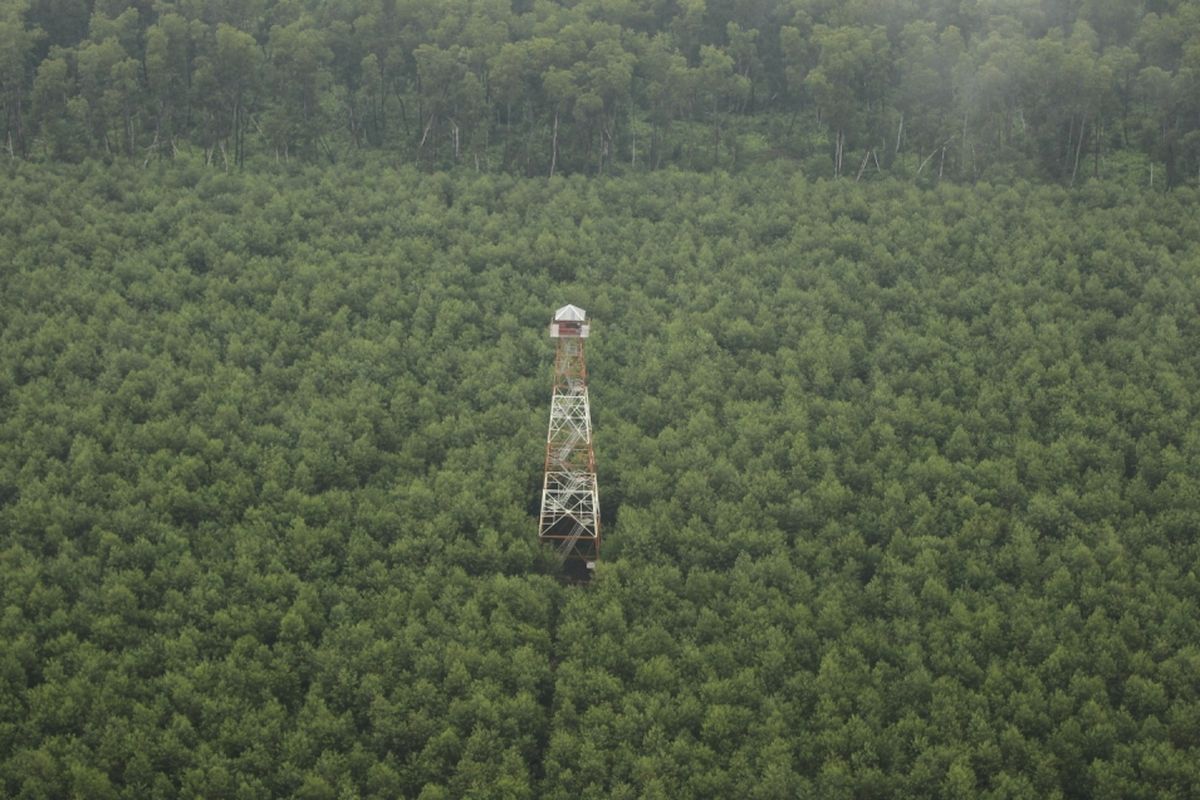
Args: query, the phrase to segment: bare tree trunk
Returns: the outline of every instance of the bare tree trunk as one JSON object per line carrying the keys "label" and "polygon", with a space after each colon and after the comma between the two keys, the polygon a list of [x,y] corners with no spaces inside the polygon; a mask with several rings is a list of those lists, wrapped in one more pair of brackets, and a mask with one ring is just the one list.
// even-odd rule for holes
{"label": "bare tree trunk", "polygon": [[410,131],[409,116],[407,112],[407,106],[402,95],[401,95],[398,87],[394,89],[394,93],[398,101],[400,108],[400,116],[402,128],[402,136],[407,139],[410,135]]}
{"label": "bare tree trunk", "polygon": [[352,137],[353,144],[356,149],[361,149],[360,126],[357,120],[354,107],[351,104],[347,109],[347,117],[348,127]]}
{"label": "bare tree trunk", "polygon": [[1081,121],[1081,126],[1078,139],[1075,150],[1073,166],[1071,177],[1070,185],[1074,184],[1078,168],[1080,155],[1084,138],[1086,131],[1086,115]]}
{"label": "bare tree trunk", "polygon": [[[965,173],[965,160],[967,149],[967,144],[968,114],[964,109],[962,133],[962,140],[960,164],[960,171]],[[939,178],[941,178],[941,168],[939,168]],[[943,150],[943,162],[944,160],[944,148]]]}
{"label": "bare tree trunk", "polygon": [[533,132],[532,118],[532,114],[529,101],[524,104],[525,108],[526,132],[524,154],[524,172],[526,176],[531,175],[531,152]]}
{"label": "bare tree trunk", "polygon": [[387,92],[387,88],[384,71],[383,60],[379,59],[379,99],[377,111],[378,129],[379,143],[382,145],[386,138],[387,120],[386,102]]}
{"label": "bare tree trunk", "polygon": [[418,150],[419,154],[422,151],[429,135],[435,120],[437,114],[431,114],[429,120],[424,129],[422,137],[419,143]]}
{"label": "bare tree trunk", "polygon": [[636,129],[633,118],[633,107],[631,103],[630,110],[630,120],[631,142],[631,168],[636,168]]}
{"label": "bare tree trunk", "polygon": [[553,123],[552,144],[552,158],[549,173],[549,177],[553,177],[555,172],[556,167],[558,143],[559,113],[556,109]]}
{"label": "bare tree trunk", "polygon": [[921,173],[925,167],[938,151],[936,146],[927,157],[923,160],[918,169],[916,175],[918,178]]}
{"label": "bare tree trunk", "polygon": [[600,146],[598,156],[597,175],[603,175],[605,164],[610,158],[610,152],[611,136],[606,124],[602,122],[600,133]]}
{"label": "bare tree trunk", "polygon": [[1066,163],[1070,163],[1072,150],[1074,145],[1074,134],[1075,130],[1074,125],[1074,117],[1072,113],[1069,119],[1069,123],[1067,143],[1064,153],[1064,169]]}
{"label": "bare tree trunk", "polygon": [[[22,123],[22,106],[21,93],[17,91],[15,113],[13,126],[16,131],[16,135],[17,149],[21,150],[23,157],[27,151]],[[9,138],[9,142],[10,158],[14,152],[12,132],[10,129]]]}
{"label": "bare tree trunk", "polygon": [[159,140],[159,129],[156,127],[154,139],[152,143],[146,148],[147,156],[143,163],[143,168],[147,167],[153,155],[161,158]]}
{"label": "bare tree trunk", "polygon": [[860,181],[863,173],[869,160],[872,151],[868,150],[864,155],[864,157],[857,172],[855,181],[856,183]]}
{"label": "bare tree trunk", "polygon": [[901,111],[898,127],[894,151],[894,155],[898,156],[899,150],[900,149],[904,123],[904,115]]}
{"label": "bare tree trunk", "polygon": [[234,121],[235,151],[235,162],[238,167],[244,166],[244,116],[239,100],[235,106]]}

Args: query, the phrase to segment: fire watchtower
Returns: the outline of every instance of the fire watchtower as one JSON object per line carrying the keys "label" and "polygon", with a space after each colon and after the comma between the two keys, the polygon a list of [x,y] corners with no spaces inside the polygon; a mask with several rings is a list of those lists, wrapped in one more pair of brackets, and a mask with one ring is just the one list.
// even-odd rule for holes
{"label": "fire watchtower", "polygon": [[584,341],[591,331],[585,311],[573,305],[566,305],[556,311],[550,326],[550,336],[557,341],[550,420],[546,448],[544,481],[539,526],[539,541],[553,545],[562,559],[591,571],[599,559],[600,545],[599,506],[588,395]]}

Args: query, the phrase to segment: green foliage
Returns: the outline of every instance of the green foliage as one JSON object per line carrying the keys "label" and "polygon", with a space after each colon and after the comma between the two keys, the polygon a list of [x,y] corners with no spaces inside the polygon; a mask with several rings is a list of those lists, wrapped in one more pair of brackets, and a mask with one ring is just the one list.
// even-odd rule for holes
{"label": "green foliage", "polygon": [[0,4],[0,143],[11,158],[76,161],[90,155],[146,162],[192,155],[227,169],[253,162],[363,162],[366,152],[380,152],[432,171],[464,163],[479,171],[532,175],[636,173],[666,167],[736,171],[763,161],[797,163],[813,177],[895,175],[924,182],[1032,179],[1073,184],[1119,174],[1131,156],[1141,185],[1174,186],[1200,180],[1200,15],[1194,2],[944,3],[729,2],[633,0],[517,3],[362,0],[291,2],[4,0]]}
{"label": "green foliage", "polygon": [[[934,188],[666,170],[636,177],[529,179],[384,167],[223,173],[181,161],[167,166],[14,165],[0,198],[0,636],[0,794],[12,797],[1188,797],[1200,783],[1200,585],[1197,581],[1200,241],[1193,190],[1136,194],[1099,181],[1076,190],[1026,184]],[[587,307],[597,328],[588,348],[606,536],[605,558],[590,588],[563,587],[533,534],[549,381],[548,313],[565,300]],[[914,70],[938,71],[943,41],[911,28]],[[312,35],[300,17],[278,20],[278,40]],[[709,65],[735,80],[747,67],[709,56]],[[429,69],[469,64],[429,52]],[[310,52],[315,87],[329,65]],[[236,93],[236,74],[212,77]]]}

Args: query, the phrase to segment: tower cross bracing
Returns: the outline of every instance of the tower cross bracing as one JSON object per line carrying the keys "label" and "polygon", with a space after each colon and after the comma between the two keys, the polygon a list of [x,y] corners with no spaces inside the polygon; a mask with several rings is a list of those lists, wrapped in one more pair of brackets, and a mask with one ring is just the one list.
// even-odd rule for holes
{"label": "tower cross bracing", "polygon": [[600,543],[599,505],[587,384],[585,341],[591,331],[583,309],[568,305],[558,310],[550,327],[550,335],[557,341],[553,391],[545,455],[544,480],[539,521],[539,540],[555,548],[561,559],[581,561],[587,569],[592,569],[599,557]]}

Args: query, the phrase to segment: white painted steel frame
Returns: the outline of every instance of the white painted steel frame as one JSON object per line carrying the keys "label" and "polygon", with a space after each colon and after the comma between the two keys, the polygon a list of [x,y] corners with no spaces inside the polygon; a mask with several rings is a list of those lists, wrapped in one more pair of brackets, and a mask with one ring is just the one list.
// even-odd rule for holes
{"label": "white painted steel frame", "polygon": [[545,472],[539,523],[539,540],[554,546],[562,559],[581,559],[591,567],[599,557],[600,529],[598,487],[596,479],[583,341],[580,337],[558,337],[555,367],[555,380],[546,445]]}

